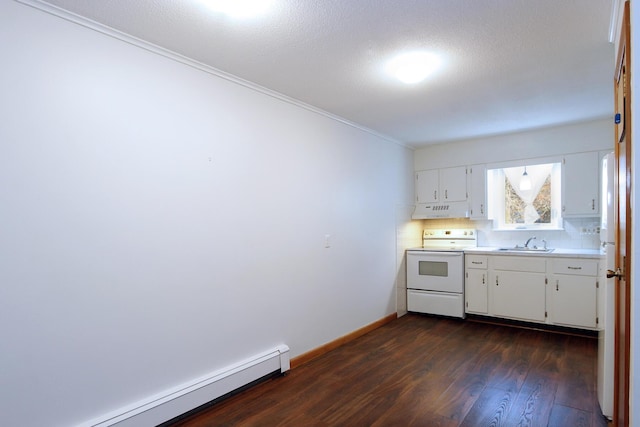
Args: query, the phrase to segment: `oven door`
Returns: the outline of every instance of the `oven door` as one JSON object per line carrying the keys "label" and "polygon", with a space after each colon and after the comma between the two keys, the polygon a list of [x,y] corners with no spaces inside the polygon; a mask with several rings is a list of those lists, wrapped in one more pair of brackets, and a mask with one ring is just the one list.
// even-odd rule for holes
{"label": "oven door", "polygon": [[442,252],[420,251],[407,251],[407,288],[413,289],[442,292],[462,293],[464,285],[463,273],[464,267],[464,256],[463,252]]}

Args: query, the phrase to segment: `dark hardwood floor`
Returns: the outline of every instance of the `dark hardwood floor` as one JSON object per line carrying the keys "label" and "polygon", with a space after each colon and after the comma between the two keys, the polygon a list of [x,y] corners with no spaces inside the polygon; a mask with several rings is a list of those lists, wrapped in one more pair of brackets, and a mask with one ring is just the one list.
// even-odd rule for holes
{"label": "dark hardwood floor", "polygon": [[499,426],[509,427],[524,426],[594,427],[608,426],[599,409],[596,392],[597,339],[579,336],[468,321],[409,314],[290,371],[287,375],[271,379],[174,425],[178,427],[237,426]]}

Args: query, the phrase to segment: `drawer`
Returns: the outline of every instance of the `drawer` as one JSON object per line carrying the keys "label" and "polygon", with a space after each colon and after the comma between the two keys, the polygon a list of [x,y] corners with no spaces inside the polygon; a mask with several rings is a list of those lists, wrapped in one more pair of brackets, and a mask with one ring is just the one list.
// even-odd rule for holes
{"label": "drawer", "polygon": [[496,270],[501,270],[525,272],[531,272],[546,273],[546,259],[541,257],[504,256],[493,256],[491,259],[492,268]]}
{"label": "drawer", "polygon": [[555,274],[564,274],[586,276],[598,276],[598,261],[594,260],[561,258],[552,259],[552,272]]}
{"label": "drawer", "polygon": [[488,257],[480,255],[465,255],[465,264],[466,268],[479,269],[487,269],[488,261]]}

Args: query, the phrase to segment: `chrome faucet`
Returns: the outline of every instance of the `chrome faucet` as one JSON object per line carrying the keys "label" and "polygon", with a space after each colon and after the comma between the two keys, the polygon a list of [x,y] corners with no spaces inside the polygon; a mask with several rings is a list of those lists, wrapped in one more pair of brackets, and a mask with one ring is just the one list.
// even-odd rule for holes
{"label": "chrome faucet", "polygon": [[528,246],[531,240],[533,240],[537,238],[534,236],[532,237],[531,237],[528,239],[524,245],[525,248],[528,248]]}

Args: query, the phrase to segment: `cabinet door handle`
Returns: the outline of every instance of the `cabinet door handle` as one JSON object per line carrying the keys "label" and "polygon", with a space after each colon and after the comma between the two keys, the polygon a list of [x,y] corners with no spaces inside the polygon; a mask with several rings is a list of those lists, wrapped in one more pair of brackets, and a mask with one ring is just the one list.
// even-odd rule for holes
{"label": "cabinet door handle", "polygon": [[485,284],[485,274],[483,274],[482,277],[482,284]]}
{"label": "cabinet door handle", "polygon": [[484,214],[484,204],[481,204],[480,206],[480,210],[481,214]]}
{"label": "cabinet door handle", "polygon": [[434,200],[437,200],[437,190],[434,190]]}
{"label": "cabinet door handle", "polygon": [[595,210],[595,199],[592,199],[592,210]]}
{"label": "cabinet door handle", "polygon": [[448,199],[448,190],[445,189],[445,199]]}
{"label": "cabinet door handle", "polygon": [[556,291],[559,291],[559,282],[560,281],[556,280]]}
{"label": "cabinet door handle", "polygon": [[583,267],[578,267],[568,266],[567,268],[571,270],[581,270],[582,268]]}
{"label": "cabinet door handle", "polygon": [[500,285],[499,284],[498,277],[496,274],[496,286]]}

